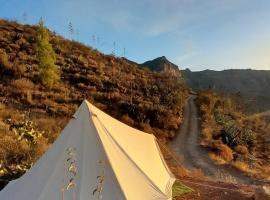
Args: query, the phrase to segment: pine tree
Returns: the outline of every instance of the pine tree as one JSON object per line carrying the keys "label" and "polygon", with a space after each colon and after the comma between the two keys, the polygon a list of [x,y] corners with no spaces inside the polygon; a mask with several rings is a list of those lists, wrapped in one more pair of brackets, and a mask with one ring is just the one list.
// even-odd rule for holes
{"label": "pine tree", "polygon": [[56,56],[51,44],[49,42],[49,34],[47,29],[44,25],[42,18],[39,22],[37,30],[37,56],[39,67],[39,78],[42,84],[48,87],[52,87],[60,78],[60,74],[58,69],[56,65],[55,64],[56,60]]}

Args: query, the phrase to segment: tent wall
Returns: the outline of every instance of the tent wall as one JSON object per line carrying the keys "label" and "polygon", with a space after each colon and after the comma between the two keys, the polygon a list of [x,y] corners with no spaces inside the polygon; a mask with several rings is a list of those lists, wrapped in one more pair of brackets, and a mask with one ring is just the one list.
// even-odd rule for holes
{"label": "tent wall", "polygon": [[[47,200],[51,199],[56,200],[94,200],[98,199],[109,200],[164,200],[171,199],[172,195],[171,187],[175,179],[169,170],[164,161],[157,144],[154,136],[134,129],[120,122],[106,114],[89,103],[85,101],[79,108],[69,123],[55,142],[33,167],[23,176],[7,185],[0,193],[0,200]],[[98,197],[99,191],[102,196]]]}

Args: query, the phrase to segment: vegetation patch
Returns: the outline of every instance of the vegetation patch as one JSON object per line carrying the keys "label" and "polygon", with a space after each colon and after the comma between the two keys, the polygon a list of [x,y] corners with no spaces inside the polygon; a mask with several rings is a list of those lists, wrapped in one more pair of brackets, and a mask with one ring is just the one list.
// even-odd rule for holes
{"label": "vegetation patch", "polygon": [[47,140],[43,137],[43,133],[38,130],[36,126],[32,121],[26,120],[13,122],[11,119],[7,119],[6,134],[1,134],[2,136],[0,140],[0,179],[7,178],[12,179],[17,177],[24,173],[46,150],[48,146]]}
{"label": "vegetation patch", "polygon": [[264,119],[260,118],[250,118],[246,115],[244,110],[236,102],[235,98],[215,93],[211,90],[204,90],[199,95],[197,101],[202,119],[201,128],[202,126],[201,145],[208,148],[210,150],[209,157],[218,164],[229,164],[241,171],[251,176],[258,177],[266,179],[270,177],[270,172],[262,169],[270,169],[270,156],[269,139],[270,127]]}
{"label": "vegetation patch", "polygon": [[177,179],[173,185],[172,190],[172,196],[175,197],[183,195],[188,193],[193,192],[193,189],[189,188],[191,187],[186,186],[183,184],[178,180]]}

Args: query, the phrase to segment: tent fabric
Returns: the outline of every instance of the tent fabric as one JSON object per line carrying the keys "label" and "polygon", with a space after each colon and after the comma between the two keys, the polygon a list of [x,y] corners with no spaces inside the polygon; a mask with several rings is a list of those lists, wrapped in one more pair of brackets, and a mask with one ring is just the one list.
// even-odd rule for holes
{"label": "tent fabric", "polygon": [[20,178],[8,184],[0,193],[0,200],[51,200],[94,200],[98,199],[109,200],[168,200],[172,199],[172,186],[175,180],[164,160],[154,136],[135,129],[124,124],[106,114],[88,102],[84,101],[56,141],[31,169]]}

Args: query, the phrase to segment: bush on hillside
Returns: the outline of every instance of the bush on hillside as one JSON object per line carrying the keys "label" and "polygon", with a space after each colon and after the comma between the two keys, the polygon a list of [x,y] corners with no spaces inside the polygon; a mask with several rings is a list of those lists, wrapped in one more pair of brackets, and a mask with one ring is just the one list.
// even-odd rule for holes
{"label": "bush on hillside", "polygon": [[242,145],[237,145],[239,146],[236,146],[234,150],[238,153],[242,155],[245,155],[249,153],[249,152],[246,146]]}
{"label": "bush on hillside", "polygon": [[255,136],[253,131],[249,128],[244,128],[242,131],[242,140],[245,144],[249,145],[253,145],[254,144]]}
{"label": "bush on hillside", "polygon": [[0,139],[0,159],[5,167],[9,166],[16,165],[20,164],[26,161],[29,157],[31,150],[31,148],[29,144],[26,140],[21,140],[21,141],[16,138],[16,136],[12,135],[6,135],[1,138]]}
{"label": "bush on hillside", "polygon": [[9,130],[0,138],[0,176],[18,176],[25,172],[31,165],[34,162],[47,150],[48,146],[47,140],[45,139],[40,131],[38,131],[36,125],[32,121],[26,120],[15,122],[12,120],[8,119],[7,122],[9,126]]}
{"label": "bush on hillside", "polygon": [[9,59],[6,53],[4,52],[6,51],[0,50],[0,71],[4,72],[11,69],[12,66],[10,62],[9,63]]}
{"label": "bush on hillside", "polygon": [[12,67],[12,70],[15,77],[20,78],[23,76],[26,70],[26,66],[23,64],[16,62],[15,62]]}
{"label": "bush on hillside", "polygon": [[211,145],[213,150],[223,159],[227,162],[228,162],[232,161],[234,157],[233,158],[233,153],[232,149],[227,146],[228,145],[223,144],[220,140],[215,140],[217,141],[213,141]]}
{"label": "bush on hillside", "polygon": [[48,31],[44,25],[42,20],[40,20],[37,30],[37,55],[39,67],[39,77],[43,85],[47,86],[48,87],[52,87],[60,78],[59,71],[56,65],[55,64],[56,60],[56,56],[54,51],[50,43],[49,42],[49,35]]}
{"label": "bush on hillside", "polygon": [[24,78],[20,79],[17,79],[12,82],[12,86],[15,88],[19,90],[30,90],[34,88],[34,84],[31,80]]}

